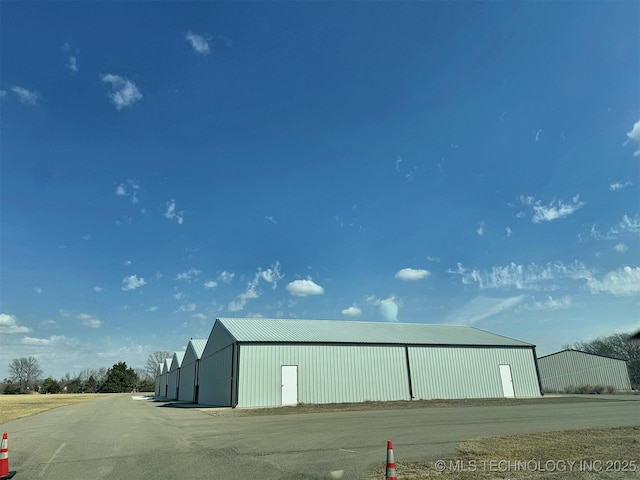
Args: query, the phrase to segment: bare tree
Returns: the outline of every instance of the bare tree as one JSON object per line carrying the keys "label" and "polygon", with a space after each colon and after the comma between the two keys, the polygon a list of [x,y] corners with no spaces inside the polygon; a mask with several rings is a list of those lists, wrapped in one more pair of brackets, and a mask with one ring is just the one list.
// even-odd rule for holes
{"label": "bare tree", "polygon": [[621,359],[626,361],[632,386],[636,386],[640,385],[640,342],[634,341],[631,335],[619,333],[604,337],[597,338],[589,342],[578,342],[568,347],[578,350],[593,354],[606,356]]}
{"label": "bare tree", "polygon": [[20,385],[21,392],[25,392],[34,385],[35,381],[41,376],[43,372],[36,357],[29,356],[31,357],[25,357],[14,359],[9,363],[9,372],[12,379]]}
{"label": "bare tree", "polygon": [[164,362],[166,358],[170,358],[172,356],[169,352],[163,351],[156,351],[150,354],[145,364],[143,369],[145,378],[154,380],[159,373],[159,368]]}

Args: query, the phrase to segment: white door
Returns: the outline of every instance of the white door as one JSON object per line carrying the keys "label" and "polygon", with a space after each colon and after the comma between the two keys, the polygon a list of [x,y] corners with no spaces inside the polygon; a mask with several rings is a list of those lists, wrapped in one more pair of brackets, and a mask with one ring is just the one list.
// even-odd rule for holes
{"label": "white door", "polygon": [[511,398],[515,397],[513,384],[510,365],[499,365],[502,386],[503,392],[504,397],[508,397]]}
{"label": "white door", "polygon": [[298,401],[297,380],[297,365],[283,365],[281,368],[281,405],[285,406],[288,405],[297,405]]}

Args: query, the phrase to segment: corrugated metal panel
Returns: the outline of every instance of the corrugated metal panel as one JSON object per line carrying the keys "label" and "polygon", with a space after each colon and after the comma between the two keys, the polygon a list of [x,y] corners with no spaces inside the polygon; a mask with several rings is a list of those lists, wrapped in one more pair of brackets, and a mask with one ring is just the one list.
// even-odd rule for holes
{"label": "corrugated metal panel", "polygon": [[281,405],[281,366],[286,365],[298,365],[298,401],[304,403],[333,403],[375,401],[409,400],[409,389],[404,346],[336,345],[241,344],[240,349],[238,397],[238,407],[271,406]]}
{"label": "corrugated metal panel", "polygon": [[194,338],[190,339],[189,344],[187,350],[189,350],[189,345],[190,345],[193,351],[193,353],[197,359],[201,358],[203,352],[205,347],[206,347],[207,339],[192,339]]}
{"label": "corrugated metal panel", "polygon": [[198,403],[207,405],[220,406],[231,406],[231,393],[233,350],[234,345],[228,345],[228,346],[210,355],[202,357],[199,364],[199,382],[200,382]]}
{"label": "corrugated metal panel", "polygon": [[299,320],[248,318],[219,318],[214,325],[214,330],[221,323],[236,340],[242,342],[345,343],[394,344],[485,345],[532,346],[530,344],[467,326],[411,324],[380,322],[360,322],[317,320]]}
{"label": "corrugated metal panel", "polygon": [[167,387],[168,373],[163,373],[160,377],[160,387],[159,396],[163,398],[166,398],[167,392]]}
{"label": "corrugated metal panel", "polygon": [[162,365],[161,374],[164,374],[168,372],[170,368],[172,360],[172,358],[168,358],[166,359],[165,359]]}
{"label": "corrugated metal panel", "polygon": [[540,392],[532,348],[506,348],[415,346],[409,346],[409,355],[414,399],[451,399],[503,397],[499,365],[510,365],[514,389],[516,397],[529,397],[540,396]]}
{"label": "corrugated metal panel", "polygon": [[180,370],[178,396],[178,400],[191,402],[194,401],[196,367],[198,360],[194,360],[185,365],[184,361]]}
{"label": "corrugated metal panel", "polygon": [[595,385],[612,386],[619,390],[632,390],[625,360],[615,359],[573,350],[566,350],[539,358],[538,362],[543,390],[548,392],[557,391],[563,391],[567,388],[588,385]]}
{"label": "corrugated metal panel", "polygon": [[234,338],[230,335],[228,331],[220,322],[216,321],[208,338],[204,349],[201,358],[206,357],[229,345],[234,342]]}
{"label": "corrugated metal panel", "polygon": [[185,351],[181,351],[177,352],[174,352],[169,370],[169,372],[175,371],[180,367],[185,354]]}

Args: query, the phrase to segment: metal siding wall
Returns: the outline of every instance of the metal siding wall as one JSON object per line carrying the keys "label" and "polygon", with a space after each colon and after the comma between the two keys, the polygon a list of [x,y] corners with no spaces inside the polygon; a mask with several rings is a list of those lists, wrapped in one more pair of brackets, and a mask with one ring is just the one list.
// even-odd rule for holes
{"label": "metal siding wall", "polygon": [[156,377],[155,382],[154,394],[155,396],[159,396],[160,394],[160,387],[161,377],[160,375]]}
{"label": "metal siding wall", "polygon": [[565,351],[538,359],[542,386],[544,391],[562,391],[569,387],[577,387],[583,385],[601,385],[606,386],[610,385],[620,390],[632,390],[625,361],[582,353],[577,351]]}
{"label": "metal siding wall", "polygon": [[533,351],[529,348],[507,348],[459,347],[409,346],[409,354],[414,399],[438,399],[490,398],[503,397],[499,367],[500,363],[510,365],[514,389],[516,397],[531,397],[540,396]]}
{"label": "metal siding wall", "polygon": [[231,336],[229,334],[225,328],[220,325],[216,322],[209,336],[208,340],[204,350],[202,354],[202,358],[213,354],[223,348],[233,343],[234,343],[235,339]]}
{"label": "metal siding wall", "polygon": [[160,391],[159,396],[161,397],[165,397],[165,388],[167,384],[167,382],[168,372],[164,374],[160,375]]}
{"label": "metal siding wall", "polygon": [[281,365],[298,365],[298,401],[304,403],[331,403],[398,400],[409,400],[408,378],[404,346],[277,344],[241,344],[240,351],[238,407],[279,406],[281,402]]}
{"label": "metal siding wall", "polygon": [[196,360],[194,360],[188,364],[182,366],[180,370],[179,391],[178,400],[191,402],[194,400],[195,374]]}
{"label": "metal siding wall", "polygon": [[168,387],[167,398],[171,400],[176,400],[176,390],[178,378],[178,369],[168,372],[168,377],[167,381]]}
{"label": "metal siding wall", "polygon": [[199,365],[199,396],[198,403],[202,404],[218,406],[231,406],[231,384],[232,362],[232,344],[217,352],[201,359]]}

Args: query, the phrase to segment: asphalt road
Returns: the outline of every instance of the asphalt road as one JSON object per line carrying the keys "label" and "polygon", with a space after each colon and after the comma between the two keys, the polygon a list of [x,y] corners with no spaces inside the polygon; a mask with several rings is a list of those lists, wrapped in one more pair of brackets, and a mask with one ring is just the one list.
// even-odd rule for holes
{"label": "asphalt road", "polygon": [[0,430],[9,432],[10,469],[17,471],[15,479],[82,480],[115,479],[161,479],[280,480],[340,478],[359,479],[374,465],[384,464],[386,457],[386,440],[393,440],[396,460],[418,460],[431,461],[454,454],[459,442],[470,438],[589,427],[640,425],[640,402],[637,397],[618,397],[605,401],[579,401],[561,404],[544,401],[538,403],[506,406],[476,406],[255,416],[236,416],[216,415],[194,408],[177,408],[164,403],[133,399],[131,395],[105,397],[8,422],[0,426]]}

